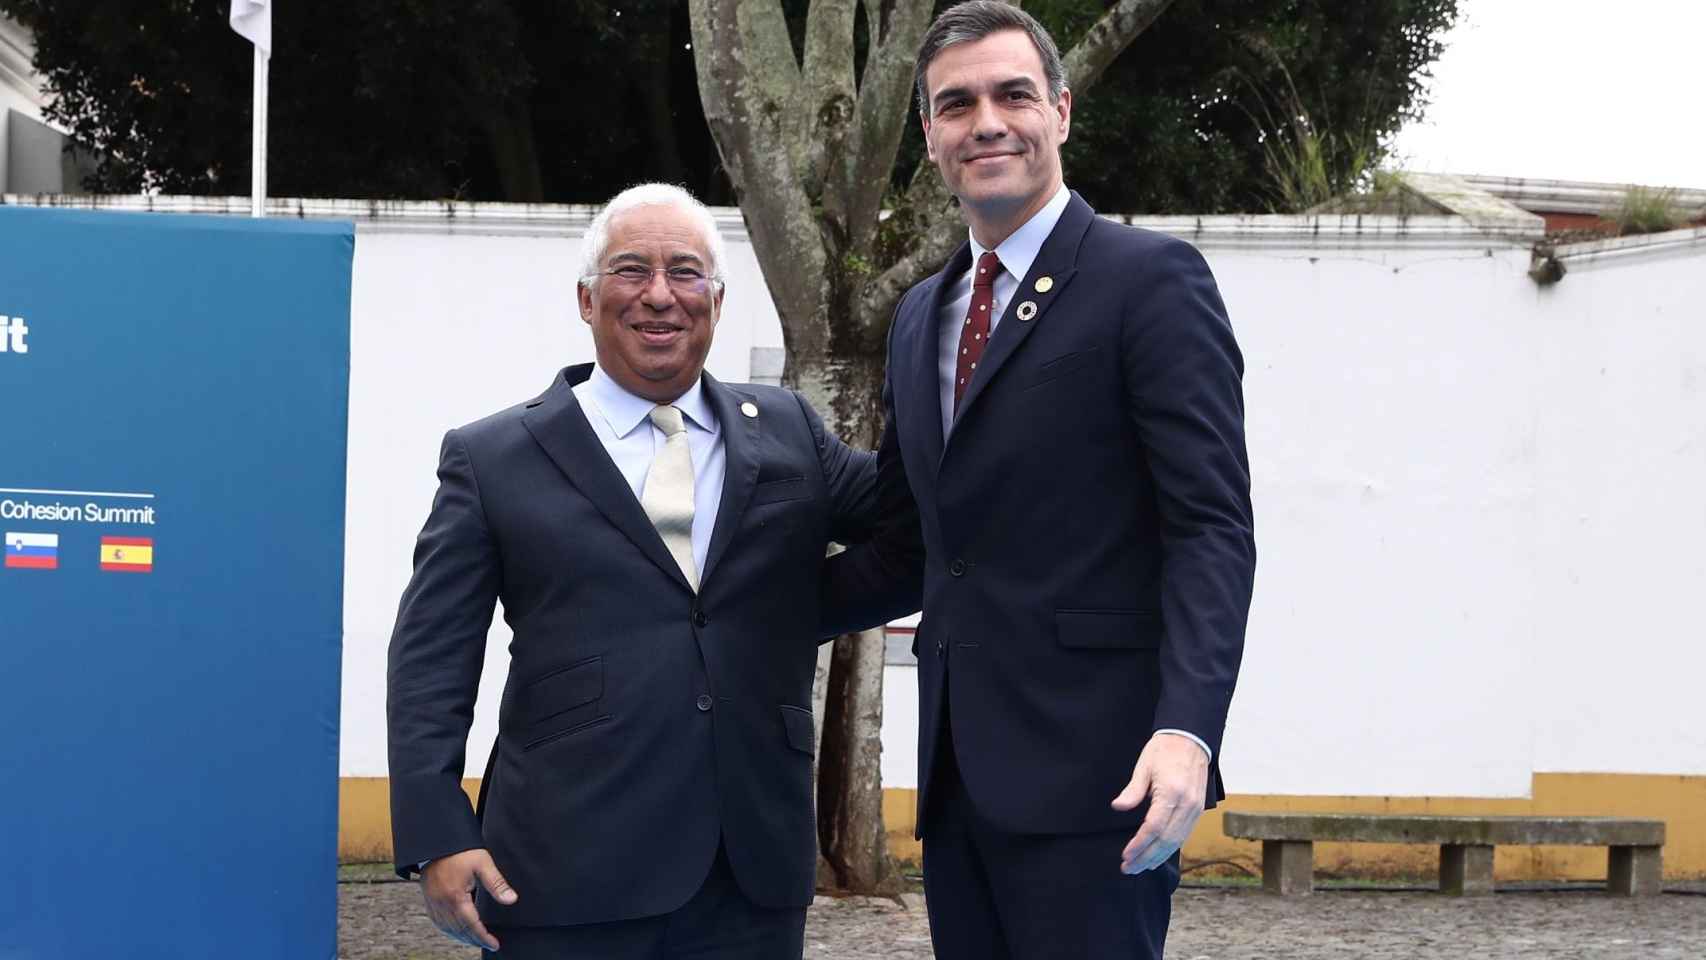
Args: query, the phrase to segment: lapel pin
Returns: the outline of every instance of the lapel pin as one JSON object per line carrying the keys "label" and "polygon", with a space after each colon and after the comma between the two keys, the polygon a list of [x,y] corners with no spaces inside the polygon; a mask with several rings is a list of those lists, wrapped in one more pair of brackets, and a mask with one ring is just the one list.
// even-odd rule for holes
{"label": "lapel pin", "polygon": [[1027,300],[1018,305],[1016,313],[1017,319],[1023,322],[1029,322],[1037,315],[1038,307],[1034,301]]}
{"label": "lapel pin", "polygon": [[1044,275],[1036,280],[1034,285],[1036,293],[1043,294],[1051,290],[1054,282],[1052,277]]}
{"label": "lapel pin", "polygon": [[740,406],[741,411],[747,418],[756,418],[758,415],[758,410],[755,404],[751,402],[743,402]]}

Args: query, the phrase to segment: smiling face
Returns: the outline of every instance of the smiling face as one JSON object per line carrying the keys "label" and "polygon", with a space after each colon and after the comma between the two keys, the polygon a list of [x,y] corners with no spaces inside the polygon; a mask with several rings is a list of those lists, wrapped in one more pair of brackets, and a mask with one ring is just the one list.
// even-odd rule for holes
{"label": "smiling face", "polygon": [[[721,282],[701,281],[700,288],[666,279],[665,269],[710,274],[713,269],[707,243],[696,220],[679,205],[657,204],[634,207],[615,216],[608,225],[608,241],[599,272],[578,288],[581,317],[591,326],[598,366],[625,390],[656,403],[669,403],[682,396],[700,376],[724,298]],[[635,265],[653,271],[637,284],[607,272]]]}
{"label": "smiling face", "polygon": [[958,197],[974,235],[980,243],[992,248],[1043,207],[1061,185],[1060,147],[1070,131],[1071,91],[1063,89],[1057,102],[1050,102],[1041,58],[1027,34],[1017,29],[996,31],[979,40],[949,45],[938,52],[925,71],[928,111],[922,119],[929,157],[936,163],[949,190]]}

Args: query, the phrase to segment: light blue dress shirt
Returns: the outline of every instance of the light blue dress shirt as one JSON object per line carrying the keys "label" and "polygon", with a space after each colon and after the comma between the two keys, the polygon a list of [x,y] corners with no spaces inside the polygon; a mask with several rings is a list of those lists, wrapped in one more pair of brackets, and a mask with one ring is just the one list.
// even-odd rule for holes
{"label": "light blue dress shirt", "polygon": [[[655,456],[667,440],[663,432],[648,420],[655,403],[626,391],[596,365],[588,379],[572,388],[593,430],[638,501],[642,495],[645,479]],[[694,470],[694,513],[691,542],[695,567],[703,581],[708,548],[722,497],[726,465],[725,451],[718,422],[705,396],[702,379],[671,404],[682,411],[686,423],[690,456]]]}

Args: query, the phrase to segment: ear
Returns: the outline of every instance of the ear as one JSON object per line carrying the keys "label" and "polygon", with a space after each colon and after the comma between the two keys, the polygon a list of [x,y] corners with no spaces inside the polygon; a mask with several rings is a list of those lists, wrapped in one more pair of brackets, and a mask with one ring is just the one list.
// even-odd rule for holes
{"label": "ear", "polygon": [[713,301],[711,317],[713,329],[720,319],[724,299],[726,292],[726,285],[719,285],[718,289]]}
{"label": "ear", "polygon": [[1061,142],[1065,142],[1069,136],[1072,100],[1070,88],[1063,88],[1058,102],[1055,107],[1059,120],[1058,127]]}
{"label": "ear", "polygon": [[932,140],[930,138],[930,134],[932,126],[928,116],[922,109],[918,114],[926,144],[927,157],[931,162],[936,162],[937,158]]}
{"label": "ear", "polygon": [[594,307],[590,283],[577,282],[577,299],[582,320],[590,326],[594,316]]}

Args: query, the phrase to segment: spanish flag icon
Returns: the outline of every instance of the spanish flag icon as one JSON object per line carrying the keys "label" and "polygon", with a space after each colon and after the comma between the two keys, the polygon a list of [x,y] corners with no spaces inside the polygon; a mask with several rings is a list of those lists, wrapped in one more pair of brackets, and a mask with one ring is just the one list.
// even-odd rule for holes
{"label": "spanish flag icon", "polygon": [[153,543],[152,538],[116,537],[102,536],[100,542],[100,569],[104,571],[141,573],[152,573]]}

